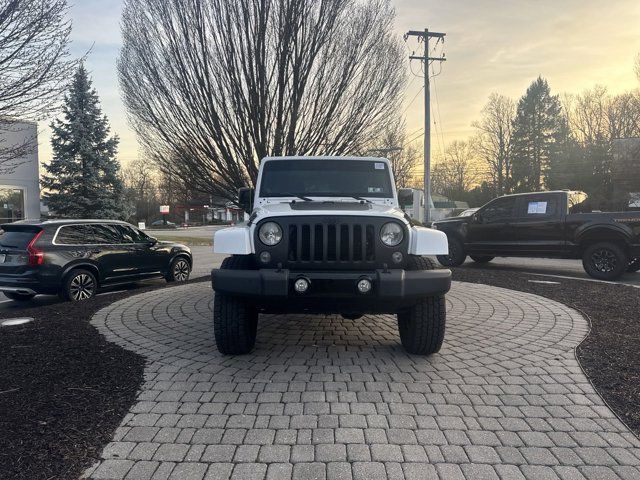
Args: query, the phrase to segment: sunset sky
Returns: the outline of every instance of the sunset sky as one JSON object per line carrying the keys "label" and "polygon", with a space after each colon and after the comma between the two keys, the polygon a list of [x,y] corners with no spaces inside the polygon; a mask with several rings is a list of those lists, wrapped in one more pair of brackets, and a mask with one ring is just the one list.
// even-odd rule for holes
{"label": "sunset sky", "polygon": [[[471,122],[476,119],[489,94],[495,91],[517,99],[538,75],[546,76],[554,93],[575,93],[598,84],[606,86],[610,92],[617,93],[640,86],[633,72],[634,57],[640,52],[640,2],[636,0],[533,0],[523,1],[472,0],[394,0],[397,16],[396,24],[399,35],[411,29],[429,29],[447,33],[444,47],[447,60],[432,86],[432,106],[437,123],[432,142],[434,154],[438,154],[443,145],[454,139],[462,139],[473,133]],[[124,164],[139,155],[135,136],[128,126],[117,83],[116,62],[121,42],[119,25],[122,5],[120,0],[76,0],[71,10],[73,22],[73,54],[80,55],[91,49],[87,64],[113,130],[121,139],[119,157]],[[410,75],[405,97],[408,133],[415,137],[423,126],[422,79]],[[40,158],[43,163],[50,161],[49,129],[42,123],[40,139]],[[407,43],[407,56],[414,50],[419,53],[422,48],[413,37]],[[419,73],[419,66],[415,63],[412,70]]]}

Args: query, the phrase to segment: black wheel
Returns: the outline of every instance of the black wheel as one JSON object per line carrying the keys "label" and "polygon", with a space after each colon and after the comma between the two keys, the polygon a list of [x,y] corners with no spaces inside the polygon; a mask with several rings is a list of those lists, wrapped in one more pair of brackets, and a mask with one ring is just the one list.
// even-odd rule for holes
{"label": "black wheel", "polygon": [[[444,339],[446,319],[446,306],[444,294],[425,298],[414,305],[398,312],[398,326],[402,345],[409,354],[428,355],[439,351]],[[406,270],[430,270],[435,268],[434,262],[430,259],[423,257],[409,256]]]}
{"label": "black wheel", "polygon": [[179,256],[172,261],[170,265],[169,270],[166,276],[166,282],[184,282],[188,280],[190,275],[191,267],[189,261],[185,257]]}
{"label": "black wheel", "polygon": [[[213,309],[214,332],[217,348],[222,354],[245,354],[250,352],[255,345],[257,332],[258,310],[241,298],[215,293]],[[242,270],[254,268],[253,260],[249,257],[243,256],[233,256],[224,259],[220,268]]]}
{"label": "black wheel", "polygon": [[627,268],[627,272],[633,273],[639,271],[640,269],[640,258],[633,258],[629,263]]}
{"label": "black wheel", "polygon": [[583,251],[583,266],[587,274],[593,278],[605,280],[613,280],[619,277],[628,270],[629,262],[627,255],[621,247],[613,243],[603,242],[590,245]]}
{"label": "black wheel", "polygon": [[3,292],[6,297],[10,299],[15,301],[22,302],[28,301],[34,298],[36,294],[29,294],[13,292]]}
{"label": "black wheel", "polygon": [[479,263],[487,263],[493,260],[496,257],[490,256],[482,256],[470,255],[470,257],[474,262]]}
{"label": "black wheel", "polygon": [[448,255],[438,255],[437,258],[438,261],[441,265],[449,267],[455,267],[459,266],[463,264],[466,258],[466,254],[463,243],[459,239],[452,237],[448,237],[448,247],[449,251]]}
{"label": "black wheel", "polygon": [[61,297],[65,300],[74,301],[82,301],[92,298],[96,293],[98,285],[95,275],[90,271],[82,269],[77,269],[71,271],[65,278],[62,288]]}

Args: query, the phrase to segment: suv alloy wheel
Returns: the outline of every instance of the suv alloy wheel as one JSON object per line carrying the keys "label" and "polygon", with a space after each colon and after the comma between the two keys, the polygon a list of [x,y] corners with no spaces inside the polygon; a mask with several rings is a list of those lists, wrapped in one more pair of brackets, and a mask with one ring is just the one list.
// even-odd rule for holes
{"label": "suv alloy wheel", "polygon": [[71,273],[67,275],[62,287],[62,295],[63,299],[73,301],[82,301],[92,298],[96,294],[98,285],[95,275],[90,271],[82,269],[71,270]]}
{"label": "suv alloy wheel", "polygon": [[167,282],[184,282],[188,280],[191,269],[188,260],[183,257],[176,257],[172,262],[169,268],[169,271],[166,278]]}

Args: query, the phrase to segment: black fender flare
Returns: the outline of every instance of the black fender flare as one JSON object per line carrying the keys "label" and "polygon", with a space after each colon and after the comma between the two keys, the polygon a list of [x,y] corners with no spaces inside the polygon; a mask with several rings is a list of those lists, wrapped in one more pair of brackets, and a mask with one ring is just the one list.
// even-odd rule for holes
{"label": "black fender flare", "polygon": [[595,224],[587,225],[578,228],[575,234],[575,243],[582,247],[588,243],[604,241],[623,242],[625,246],[631,244],[633,236],[631,230],[624,225],[607,223],[605,224]]}

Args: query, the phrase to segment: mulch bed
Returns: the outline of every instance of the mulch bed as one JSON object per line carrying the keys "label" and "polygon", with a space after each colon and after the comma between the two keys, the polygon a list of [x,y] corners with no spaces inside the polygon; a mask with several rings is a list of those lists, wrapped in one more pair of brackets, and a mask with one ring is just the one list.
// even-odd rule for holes
{"label": "mulch bed", "polygon": [[125,297],[151,290],[156,286],[99,296],[90,301],[77,303],[63,302],[44,306],[0,311],[0,320],[15,317],[33,317],[36,321],[22,326],[0,327],[0,479],[76,479],[98,459],[101,450],[110,440],[116,428],[135,401],[137,391],[143,380],[144,358],[107,341],[89,323],[91,316],[100,309]]}
{"label": "mulch bed", "polygon": [[[453,269],[453,280],[485,284],[532,293],[560,302],[581,312],[591,320],[591,331],[577,349],[577,356],[585,372],[599,393],[614,411],[636,435],[640,435],[640,289],[624,285],[554,278],[502,270],[498,271],[471,266]],[[560,281],[559,285],[532,283],[528,280]]]}

